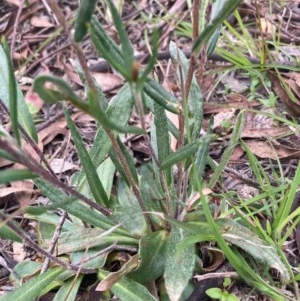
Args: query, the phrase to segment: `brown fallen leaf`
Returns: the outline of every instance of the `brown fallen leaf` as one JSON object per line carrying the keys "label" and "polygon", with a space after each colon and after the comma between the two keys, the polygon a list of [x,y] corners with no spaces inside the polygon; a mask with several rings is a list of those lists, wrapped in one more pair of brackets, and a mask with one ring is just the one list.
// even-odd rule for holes
{"label": "brown fallen leaf", "polygon": [[104,92],[111,91],[115,89],[120,87],[124,82],[124,80],[119,76],[114,74],[108,73],[102,73],[92,72],[92,74],[97,82]]}
{"label": "brown fallen leaf", "polygon": [[243,156],[244,152],[244,151],[241,146],[239,146],[239,145],[235,147],[230,157],[230,162],[234,162],[238,160]]}
{"label": "brown fallen leaf", "polygon": [[48,28],[54,27],[54,23],[53,25],[49,20],[47,16],[43,16],[39,17],[35,15],[36,16],[32,16],[30,20],[30,24],[35,27]]}
{"label": "brown fallen leaf", "polygon": [[61,158],[55,158],[51,160],[50,165],[50,166],[54,172],[54,173],[59,174],[66,171],[71,170],[79,170],[79,167]]}
{"label": "brown fallen leaf", "polygon": [[300,153],[299,148],[297,149],[292,149],[280,144],[278,145],[274,143],[273,142],[271,147],[270,143],[272,142],[253,140],[247,140],[245,142],[252,153],[261,158],[269,158],[274,160],[279,159],[300,159]]}
{"label": "brown fallen leaf", "polygon": [[293,132],[291,130],[289,127],[285,126],[282,127],[266,128],[260,128],[259,130],[256,128],[250,128],[244,127],[242,132],[240,136],[242,138],[274,138],[287,135]]}
{"label": "brown fallen leaf", "polygon": [[[297,95],[300,95],[299,81],[300,75],[296,77],[292,73],[292,77],[289,76],[290,73],[283,74],[279,77],[277,73],[269,70],[267,74],[272,84],[272,86],[275,92],[279,97],[288,113],[295,117],[300,117],[300,101]],[[285,84],[281,82],[284,80]]]}

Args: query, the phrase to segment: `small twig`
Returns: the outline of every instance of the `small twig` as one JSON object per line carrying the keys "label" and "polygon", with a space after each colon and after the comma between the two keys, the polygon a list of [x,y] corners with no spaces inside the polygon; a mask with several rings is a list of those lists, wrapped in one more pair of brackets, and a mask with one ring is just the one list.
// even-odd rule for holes
{"label": "small twig", "polygon": [[147,212],[147,210],[143,201],[139,187],[136,184],[130,171],[130,169],[119,145],[117,139],[112,132],[107,130],[106,132],[110,139],[112,143],[112,145],[118,157],[123,168],[125,174],[133,191],[134,195],[135,195],[144,215],[145,213],[145,219],[148,227],[154,232],[155,228]]}
{"label": "small twig", "polygon": [[45,8],[48,13],[49,16],[53,18],[57,26],[58,24],[59,26],[59,22],[56,16],[56,14],[54,14],[52,10],[46,0],[41,0]]}
{"label": "small twig", "polygon": [[[61,231],[62,228],[66,218],[67,218],[67,214],[64,210],[57,224],[54,232],[50,243],[50,247],[48,248],[48,252],[51,254],[53,254],[54,250],[60,235]],[[44,262],[41,270],[41,274],[45,272],[48,268],[50,263],[50,259],[47,257]]]}
{"label": "small twig", "polygon": [[13,57],[14,51],[16,39],[17,31],[22,11],[24,6],[25,0],[21,0],[19,5],[18,10],[14,24],[13,29],[11,44],[10,55],[12,59]]}
{"label": "small twig", "polygon": [[199,282],[207,279],[218,278],[226,278],[224,277],[233,278],[237,278],[239,277],[238,273],[234,272],[219,272],[215,273],[209,273],[202,275],[197,275],[193,277],[199,281]]}
{"label": "small twig", "polygon": [[[43,249],[37,244],[22,230],[18,227],[15,223],[8,219],[6,215],[0,211],[0,220],[1,220],[20,237],[24,240],[24,242],[28,244],[32,249],[48,258],[52,261],[65,268],[68,269],[72,270],[76,272],[79,268],[75,265],[66,263],[66,262],[59,259],[53,255]],[[82,268],[81,271],[82,273],[86,274],[97,273],[96,269],[90,269]]]}
{"label": "small twig", "polygon": [[[192,53],[191,56],[186,80],[185,85],[185,98],[187,102],[188,100],[188,99],[190,88],[192,81],[194,73],[196,69],[197,58],[195,53]],[[200,4],[200,0],[195,0],[193,4],[193,42],[198,37],[199,33],[198,34],[199,28],[199,16]]]}
{"label": "small twig", "polygon": [[[54,176],[56,175],[46,159],[44,155],[33,140],[32,139],[27,133],[23,127],[19,124],[18,126],[25,140],[34,150],[41,160],[45,165],[48,171]],[[0,101],[0,105],[7,115],[9,116],[10,113],[9,113],[8,109],[2,100],[1,98]]]}
{"label": "small twig", "polygon": [[0,147],[5,151],[14,157],[17,162],[23,165],[33,172],[41,177],[46,181],[59,188],[71,195],[83,201],[88,205],[93,208],[97,210],[106,216],[109,216],[111,213],[111,211],[105,207],[102,206],[95,202],[94,202],[71,187],[63,183],[55,176],[54,176],[40,166],[40,164],[27,154],[21,150],[16,148],[10,143],[6,140],[0,137]]}
{"label": "small twig", "polygon": [[247,184],[253,187],[258,188],[260,187],[259,183],[257,181],[250,178],[232,168],[226,167],[224,169],[225,173],[226,172],[234,175],[241,180],[246,184]]}

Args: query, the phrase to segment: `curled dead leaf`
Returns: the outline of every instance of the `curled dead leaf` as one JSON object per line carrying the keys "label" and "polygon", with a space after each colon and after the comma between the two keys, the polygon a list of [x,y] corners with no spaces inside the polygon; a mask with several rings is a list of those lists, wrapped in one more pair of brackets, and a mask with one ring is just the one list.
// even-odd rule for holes
{"label": "curled dead leaf", "polygon": [[287,73],[284,76],[283,74],[279,76],[276,72],[268,70],[267,74],[272,84],[273,89],[277,95],[278,95],[286,109],[288,113],[295,117],[299,117],[300,115],[300,74],[295,75],[293,72]]}

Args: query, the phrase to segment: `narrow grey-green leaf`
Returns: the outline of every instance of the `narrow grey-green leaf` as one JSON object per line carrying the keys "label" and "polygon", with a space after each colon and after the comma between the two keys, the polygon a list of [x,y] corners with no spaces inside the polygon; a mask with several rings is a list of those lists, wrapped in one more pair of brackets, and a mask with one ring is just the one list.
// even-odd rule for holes
{"label": "narrow grey-green leaf", "polygon": [[64,110],[69,129],[70,129],[72,137],[76,147],[77,152],[83,167],[90,189],[95,201],[106,207],[109,207],[109,201],[100,179],[98,175],[95,167],[92,161],[88,152],[85,147],[83,142],[67,110]]}
{"label": "narrow grey-green leaf", "polygon": [[151,71],[152,71],[157,58],[158,47],[159,43],[159,33],[157,28],[155,28],[152,35],[152,44],[151,42],[152,48],[151,55],[150,59],[147,64],[147,65],[143,71],[143,72],[139,79],[139,84],[144,85],[146,78]]}
{"label": "narrow grey-green leaf", "polygon": [[163,230],[163,231],[156,232],[148,234],[142,237],[139,243],[139,251],[140,263],[137,269],[127,275],[129,277],[140,283],[145,283],[156,280],[158,277],[162,276],[165,268],[165,263],[167,255],[166,249],[167,245],[168,237],[169,236],[167,232]]}
{"label": "narrow grey-green leaf", "polygon": [[[45,181],[40,179],[37,179],[34,181],[36,185],[42,192],[45,195],[52,201],[54,205],[58,202],[60,202],[60,207],[65,210],[72,215],[73,215],[85,222],[93,226],[98,227],[102,229],[106,229],[107,230],[116,225],[116,224],[107,217],[98,212],[66,194]],[[123,234],[123,235],[128,233],[121,229],[116,229],[115,233]]]}
{"label": "narrow grey-green leaf", "polygon": [[9,104],[10,118],[12,123],[12,127],[15,139],[18,145],[20,146],[20,136],[18,120],[18,103],[17,88],[17,84],[16,79],[14,73],[12,64],[10,60],[10,54],[9,47],[6,41],[4,39],[4,51],[6,52],[7,62],[8,78],[9,100]]}
{"label": "narrow grey-green leaf", "polygon": [[[168,129],[168,124],[166,114],[164,108],[156,103],[154,105],[154,116],[155,132],[156,142],[155,149],[157,152],[157,156],[159,164],[160,163],[164,162],[169,155],[170,153],[170,139]],[[164,172],[168,186],[169,185],[171,184],[171,168],[169,167],[165,168]]]}
{"label": "narrow grey-green leaf", "polygon": [[[111,290],[120,300],[125,301],[158,301],[144,286],[131,279],[128,278],[128,277],[124,277],[114,285]],[[98,274],[101,279],[107,277],[108,273],[108,272],[101,270],[100,269]]]}
{"label": "narrow grey-green leaf", "polygon": [[119,47],[115,43],[107,34],[99,22],[96,17],[92,17],[90,31],[92,40],[94,45],[97,50],[101,55],[110,65],[124,76],[127,80],[131,80],[131,69],[127,70],[125,60]]}
{"label": "narrow grey-green leaf", "polygon": [[84,275],[83,274],[79,274],[78,277],[73,277],[64,283],[55,294],[53,301],[75,301],[78,296],[78,291]]}
{"label": "narrow grey-green leaf", "polygon": [[[188,113],[189,119],[184,121],[188,124],[188,129],[190,133],[190,141],[192,142],[196,140],[199,136],[202,124],[203,114],[203,100],[201,91],[196,79],[194,75],[191,84],[190,91],[188,97]],[[171,42],[169,48],[172,61],[176,63],[177,78],[183,77],[183,81],[186,82],[188,74],[189,64],[190,64],[184,53],[180,50],[174,42]]]}
{"label": "narrow grey-green leaf", "polygon": [[37,177],[38,176],[31,171],[27,169],[7,169],[5,170],[1,170],[0,173],[0,183],[9,183],[15,181],[20,181],[28,179],[32,179]]}
{"label": "narrow grey-green leaf", "polygon": [[189,245],[179,256],[177,250],[183,240],[187,237],[187,233],[173,225],[171,232],[168,243],[167,252],[166,266],[164,276],[165,280],[165,284],[170,300],[175,301],[181,300],[181,297],[191,278],[192,278],[195,265],[195,248],[193,245]]}
{"label": "narrow grey-green leaf", "polygon": [[3,158],[10,161],[15,162],[17,161],[16,158],[15,158],[8,153],[0,149],[0,158]]}
{"label": "narrow grey-green leaf", "polygon": [[145,81],[144,86],[144,91],[152,100],[160,105],[170,112],[177,114],[179,114],[180,110],[179,109],[179,102],[176,97],[175,97],[170,93],[163,88],[162,86],[152,79],[148,79]]}
{"label": "narrow grey-green leaf", "polygon": [[[58,255],[78,251],[89,249],[94,247],[105,248],[115,243],[134,246],[138,245],[138,240],[129,236],[121,235],[114,233],[109,232],[117,230],[116,226],[108,230],[104,231],[98,228],[86,228],[78,229],[75,231],[62,232],[59,238],[58,242],[57,251],[56,249]],[[50,246],[52,240],[45,240],[46,246]]]}
{"label": "narrow grey-green leaf", "polygon": [[[130,87],[128,84],[125,84],[118,94],[110,100],[109,105],[106,111],[107,117],[112,121],[116,123],[121,126],[125,125],[128,121],[132,113],[134,103]],[[104,129],[100,126],[97,132],[94,140],[95,142],[91,148],[89,152],[92,161],[97,168],[108,155],[111,148],[111,142]],[[83,170],[80,174],[76,183],[74,183],[79,191],[82,191],[82,189],[85,185],[86,179],[84,171]]]}
{"label": "narrow grey-green leaf", "polygon": [[198,178],[202,178],[204,173],[205,166],[207,162],[208,153],[210,145],[211,137],[211,136],[208,132],[205,137],[202,140],[202,142],[196,154],[195,159],[195,163],[194,165],[196,169]]}
{"label": "narrow grey-green leaf", "polygon": [[88,92],[88,97],[90,105],[89,112],[89,114],[93,116],[105,129],[114,130],[115,130],[121,133],[127,133],[145,134],[145,131],[140,128],[132,126],[120,126],[116,123],[112,122],[106,115],[106,114],[100,107],[99,101],[98,100],[97,91],[91,90],[91,88]]}
{"label": "narrow grey-green leaf", "polygon": [[250,230],[231,219],[218,219],[216,221],[218,226],[223,230],[222,235],[226,241],[237,246],[242,249],[249,254],[259,262],[260,262],[279,271],[284,282],[289,280],[290,278],[289,274],[286,267],[281,260],[274,246],[269,245],[262,240],[254,233]]}
{"label": "narrow grey-green leaf", "polygon": [[[13,241],[22,242],[22,240],[11,228],[6,225],[5,221],[4,221],[0,223],[0,237],[5,239],[9,239]],[[19,224],[15,223],[16,227],[19,227]],[[7,217],[7,219],[12,219],[9,217]],[[14,222],[13,219],[12,222]]]}
{"label": "narrow grey-green leaf", "polygon": [[121,223],[124,228],[130,233],[135,236],[139,236],[144,235],[147,230],[147,225],[145,221],[145,217],[134,194],[130,186],[125,185],[125,182],[120,179],[117,188],[117,193],[118,197],[119,205],[114,208],[114,212],[112,217],[116,223]]}
{"label": "narrow grey-green leaf", "polygon": [[111,0],[107,0],[112,17],[114,21],[114,24],[118,33],[122,47],[122,52],[125,64],[125,67],[129,70],[131,70],[131,68],[134,58],[133,54],[133,50],[129,39],[126,31],[124,27],[124,23],[119,14],[114,4]]}
{"label": "narrow grey-green leaf", "polygon": [[[17,109],[18,111],[18,120],[25,130],[34,141],[38,141],[36,130],[33,121],[26,103],[23,96],[22,92],[18,86],[17,89],[17,99],[18,105]],[[4,50],[0,45],[0,98],[9,109],[10,105],[10,100],[9,102],[10,97],[8,89],[9,85],[9,73],[7,59]]]}
{"label": "narrow grey-green leaf", "polygon": [[[136,184],[138,184],[138,177],[134,161],[133,162],[133,158],[131,155],[128,151],[124,144],[122,143],[120,139],[118,139],[118,143],[123,154],[126,160],[132,176]],[[110,156],[114,163],[116,167],[122,178],[126,181],[127,185],[129,185],[129,181],[124,171],[122,166],[119,161],[119,158],[116,153],[114,149],[111,149],[110,154]]]}
{"label": "narrow grey-green leaf", "polygon": [[194,155],[197,151],[198,150],[201,143],[200,139],[197,139],[197,140],[189,144],[184,146],[180,149],[170,155],[165,159],[160,166],[160,167],[162,170],[186,159]]}
{"label": "narrow grey-green leaf", "polygon": [[[219,38],[222,25],[223,24],[219,24],[209,39],[207,46],[207,57],[209,58],[210,56],[214,51],[217,44],[217,42]],[[222,5],[224,1],[225,0],[217,0],[213,3],[212,7],[211,20],[215,18],[219,13],[222,9]]]}
{"label": "narrow grey-green leaf", "polygon": [[81,0],[79,10],[76,18],[75,27],[74,41],[76,42],[80,42],[83,38],[87,32],[88,28],[87,24],[90,20],[96,4],[97,0]]}
{"label": "narrow grey-green leaf", "polygon": [[10,300],[19,301],[31,301],[40,296],[41,290],[41,288],[45,288],[47,286],[53,281],[62,273],[63,269],[61,268],[54,268],[44,273],[32,278],[25,283],[20,287],[9,293],[4,296],[0,297],[0,301],[12,301]]}

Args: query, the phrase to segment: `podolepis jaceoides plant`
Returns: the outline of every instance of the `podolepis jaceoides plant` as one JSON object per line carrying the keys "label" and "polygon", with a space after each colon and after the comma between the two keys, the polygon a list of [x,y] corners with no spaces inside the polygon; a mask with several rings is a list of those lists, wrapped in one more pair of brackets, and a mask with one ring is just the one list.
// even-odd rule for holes
{"label": "podolepis jaceoides plant", "polygon": [[[194,63],[198,54],[204,54],[215,45],[219,29],[224,19],[235,10],[240,1],[216,1],[206,28],[196,35],[191,60],[187,59],[174,43],[170,43],[170,52],[182,89],[181,99],[174,97],[149,75],[155,63],[158,46],[158,31],[154,31],[152,37],[152,57],[143,69],[134,58],[133,49],[120,16],[112,1],[106,1],[119,36],[120,46],[113,41],[93,14],[96,1],[82,0],[75,24],[75,33],[71,41],[80,61],[71,61],[85,87],[86,98],[79,97],[65,81],[58,77],[40,74],[34,81],[34,89],[44,101],[53,104],[61,101],[67,123],[83,169],[74,174],[68,186],[54,175],[46,161],[42,165],[23,150],[17,131],[33,144],[36,137],[29,118],[20,123],[21,96],[13,92],[14,99],[9,99],[8,91],[0,95],[10,109],[14,131],[14,138],[2,130],[0,138],[0,155],[24,166],[22,172],[11,169],[0,173],[1,183],[29,178],[49,200],[48,204],[22,208],[25,217],[38,221],[38,243],[34,242],[8,214],[0,212],[2,223],[1,234],[10,239],[25,242],[45,258],[45,263],[30,261],[19,263],[14,269],[13,279],[16,289],[0,300],[32,300],[56,287],[55,300],[74,300],[85,274],[97,274],[97,289],[109,296],[115,295],[121,300],[187,300],[196,288],[192,280],[198,269],[200,258],[199,243],[210,241],[215,242],[242,279],[260,291],[276,300],[285,300],[281,292],[262,278],[249,264],[243,254],[279,271],[282,284],[289,280],[290,276],[275,248],[239,222],[228,218],[213,219],[214,208],[210,203],[209,197],[203,195],[203,188],[214,187],[229,159],[234,146],[238,143],[243,121],[243,111],[239,115],[232,137],[219,165],[215,164],[208,155],[209,145],[213,137],[210,128],[204,136],[200,137],[203,116],[201,91],[194,76]],[[80,42],[88,32],[100,56],[124,77],[126,84],[109,102],[90,74],[80,47]],[[93,145],[88,151],[68,109],[70,104],[95,119],[98,129]],[[124,133],[136,133],[144,136],[151,155],[151,161],[141,167],[136,167],[133,158],[122,140]],[[2,59],[9,67],[4,80],[17,90],[9,59],[0,51]],[[138,113],[142,124],[141,128],[129,126],[128,121],[134,110]],[[149,110],[154,115],[149,137],[146,133],[145,114]],[[214,172],[208,183],[203,178],[205,167],[208,162],[213,167]],[[169,118],[167,112],[178,115],[178,128]],[[172,135],[177,141],[177,149],[172,152],[170,144]],[[190,204],[189,200],[197,194],[197,202]],[[195,11],[200,2],[195,0]],[[65,32],[70,32],[70,28],[64,28]],[[30,281],[22,280],[30,276]]]}

